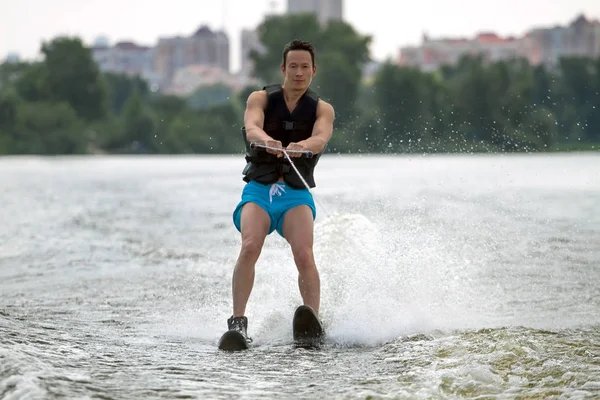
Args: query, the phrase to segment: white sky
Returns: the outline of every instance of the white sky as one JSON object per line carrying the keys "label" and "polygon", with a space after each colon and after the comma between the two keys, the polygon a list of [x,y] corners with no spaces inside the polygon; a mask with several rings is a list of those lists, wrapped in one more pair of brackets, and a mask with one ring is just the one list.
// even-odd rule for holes
{"label": "white sky", "polygon": [[[214,29],[225,28],[230,37],[232,70],[237,71],[240,63],[240,33],[242,28],[254,28],[271,9],[282,13],[287,9],[286,0],[32,0],[0,0],[0,60],[12,51],[27,59],[35,57],[38,53],[42,40],[49,40],[60,34],[78,35],[87,43],[92,43],[97,36],[105,36],[111,41],[132,40],[140,44],[154,45],[159,36],[190,35],[203,23]],[[502,35],[520,35],[534,26],[564,25],[572,21],[578,14],[583,13],[589,18],[600,19],[600,0],[505,0],[498,2],[486,2],[474,0],[416,0],[412,1],[368,0],[346,0],[344,4],[344,19],[362,33],[374,35],[371,51],[373,57],[379,60],[396,56],[400,46],[419,44],[423,31],[432,36],[471,36],[481,31],[494,31]]]}

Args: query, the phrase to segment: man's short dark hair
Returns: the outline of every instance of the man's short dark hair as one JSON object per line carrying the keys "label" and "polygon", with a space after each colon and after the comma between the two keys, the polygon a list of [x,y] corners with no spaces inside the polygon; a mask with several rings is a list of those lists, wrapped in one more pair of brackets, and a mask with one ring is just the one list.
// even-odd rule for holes
{"label": "man's short dark hair", "polygon": [[283,53],[283,64],[285,67],[287,59],[287,55],[290,51],[295,50],[301,50],[308,51],[311,56],[313,67],[315,64],[315,50],[313,46],[310,42],[299,40],[293,40],[287,44],[284,48]]}

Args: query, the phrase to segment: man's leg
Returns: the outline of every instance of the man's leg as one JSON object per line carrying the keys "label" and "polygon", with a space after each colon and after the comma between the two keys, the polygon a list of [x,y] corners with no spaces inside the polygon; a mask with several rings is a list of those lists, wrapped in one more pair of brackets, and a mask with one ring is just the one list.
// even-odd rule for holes
{"label": "man's leg", "polygon": [[302,205],[293,208],[286,213],[283,221],[282,230],[284,236],[289,243],[291,247],[295,263],[299,272],[298,281],[299,289],[305,305],[310,306],[318,315],[320,302],[320,280],[313,253],[313,232],[314,224],[312,211],[309,206]]}
{"label": "man's leg", "polygon": [[234,270],[232,282],[233,308],[233,316],[236,317],[244,316],[247,303],[253,287],[255,272],[255,265],[260,255],[265,239],[268,234],[270,226],[270,218],[266,211],[255,203],[245,203],[241,212],[241,232],[242,240],[241,249]]}

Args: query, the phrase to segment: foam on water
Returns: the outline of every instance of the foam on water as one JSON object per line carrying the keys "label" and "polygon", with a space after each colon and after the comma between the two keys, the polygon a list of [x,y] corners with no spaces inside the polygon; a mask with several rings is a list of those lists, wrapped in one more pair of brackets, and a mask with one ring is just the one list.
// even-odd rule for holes
{"label": "foam on water", "polygon": [[410,298],[401,285],[402,272],[397,271],[403,267],[397,265],[378,228],[362,214],[336,214],[318,224],[315,231],[315,254],[322,276],[322,314],[327,324],[330,338],[337,343],[371,345],[392,340],[413,330],[418,319],[417,315],[411,312]]}
{"label": "foam on water", "polygon": [[0,394],[7,393],[7,396],[2,398],[8,400],[30,398],[39,398],[47,393],[36,383],[42,369],[39,360],[25,352],[17,355],[13,350],[0,349],[0,359],[5,360],[0,365],[3,369],[10,365],[12,370],[21,372],[12,376],[13,371],[7,370],[0,370],[0,376],[11,376],[7,379],[0,380]]}
{"label": "foam on water", "polygon": [[[531,315],[519,316],[517,311],[503,309],[507,301],[501,294],[507,290],[502,288],[492,297],[489,285],[481,285],[483,265],[495,254],[488,248],[472,249],[459,238],[442,237],[426,220],[414,216],[408,217],[386,210],[388,220],[372,221],[362,213],[338,213],[317,221],[315,228],[315,256],[321,278],[321,314],[330,342],[339,345],[376,346],[409,335],[437,330],[476,329],[518,324],[532,325]],[[249,332],[257,346],[275,346],[292,342],[291,328],[294,309],[302,302],[297,285],[297,273],[288,243],[277,235],[268,236],[256,267],[255,283],[246,311],[249,321]],[[216,284],[202,287],[201,293],[171,293],[174,299],[194,299],[182,304],[181,310],[169,316],[161,316],[165,324],[154,324],[153,328],[169,336],[192,338],[213,346],[226,327],[226,319],[230,316],[231,302],[230,282],[237,253],[232,253],[228,260],[211,260],[192,263],[182,273],[203,280],[211,279]],[[548,326],[556,321],[553,317],[542,321]],[[231,248],[239,249],[239,236]],[[512,298],[509,291],[505,297]]]}
{"label": "foam on water", "polygon": [[[441,330],[489,328],[523,324],[527,326],[552,327],[558,322],[553,312],[544,317],[528,309],[520,314],[518,306],[510,303],[514,296],[506,286],[482,285],[482,279],[491,281],[484,273],[486,264],[503,253],[490,245],[467,244],[462,237],[442,237],[432,224],[423,219],[416,221],[391,213],[385,224],[372,221],[363,213],[337,213],[315,224],[315,256],[321,278],[321,314],[330,341],[339,345],[375,346],[412,334]],[[255,284],[247,309],[250,325],[249,329],[259,346],[291,342],[291,322],[294,308],[302,302],[297,285],[297,272],[287,243],[275,234],[267,238],[262,254],[257,264]],[[205,308],[204,312],[211,328],[207,334],[218,336],[224,327],[224,321],[229,315],[212,313]],[[221,289],[221,303],[228,311],[230,292],[228,287],[226,292]],[[502,221],[496,221],[489,226],[475,228],[492,231],[502,225]],[[233,256],[225,273],[229,282],[235,260]],[[536,300],[523,297],[522,302],[528,306]],[[507,270],[516,276],[524,272]]]}
{"label": "foam on water", "polygon": [[[373,345],[394,339],[412,330],[419,315],[406,312],[409,302],[397,285],[395,274],[385,270],[393,267],[376,226],[361,214],[336,214],[331,217],[317,223],[315,227],[315,256],[321,277],[321,315],[330,340],[339,344]],[[297,272],[288,243],[275,234],[268,237],[256,267],[255,283],[246,311],[249,320],[249,334],[253,337],[255,346],[273,346],[292,342],[291,328],[294,309],[302,302],[297,283]],[[210,262],[197,263],[186,272],[195,277],[201,273],[212,275],[216,285],[202,287],[203,294],[195,294],[196,300],[187,303],[175,314],[162,317],[164,324],[153,323],[149,328],[159,331],[168,336],[193,338],[213,345],[226,327],[225,321],[230,315],[231,299],[230,284],[236,253],[223,266]],[[186,297],[178,293],[179,298]]]}
{"label": "foam on water", "polygon": [[323,280],[323,317],[329,319],[330,333],[334,340],[344,343],[375,345],[415,333],[422,333],[437,329],[458,329],[485,323],[476,306],[483,301],[470,276],[476,267],[448,248],[447,240],[437,235],[435,230],[427,229],[420,224],[398,225],[399,216],[391,214],[384,225],[378,225],[362,214],[337,214],[317,225],[315,249]]}
{"label": "foam on water", "polygon": [[[362,214],[340,213],[318,222],[315,227],[315,256],[321,278],[321,316],[331,342],[340,345],[356,345],[373,346],[394,340],[402,336],[432,329],[432,318],[423,309],[442,299],[433,295],[436,290],[426,290],[443,285],[441,281],[433,283],[433,279],[445,279],[438,271],[423,282],[423,271],[417,271],[411,263],[411,255],[406,253],[401,238],[386,238],[374,223]],[[255,283],[247,308],[249,331],[257,346],[285,344],[292,342],[291,327],[294,308],[302,303],[297,284],[297,272],[287,242],[275,235],[268,237],[256,267]],[[165,317],[165,325],[154,325],[154,329],[160,329],[163,334],[184,337],[194,337],[207,343],[214,343],[226,327],[225,322],[230,312],[230,282],[235,256],[224,266],[203,263],[202,268],[215,274],[215,286],[203,287],[202,299],[187,304],[178,313]],[[421,264],[431,264],[435,257],[430,255],[426,261],[420,251],[419,260]],[[191,276],[201,271],[189,270]]]}

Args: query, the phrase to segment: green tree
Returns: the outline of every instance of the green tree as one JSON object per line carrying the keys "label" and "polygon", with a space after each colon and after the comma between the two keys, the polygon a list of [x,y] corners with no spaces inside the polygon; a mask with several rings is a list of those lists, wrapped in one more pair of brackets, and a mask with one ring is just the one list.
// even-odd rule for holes
{"label": "green tree", "polygon": [[47,77],[47,71],[43,63],[35,63],[30,65],[21,72],[16,79],[14,85],[21,98],[27,101],[36,102],[50,100],[46,85]]}
{"label": "green tree", "polygon": [[[173,120],[163,141],[166,149],[176,149],[180,152],[185,153],[207,153],[211,154],[220,153],[231,152],[231,148],[227,148],[227,138],[223,136],[223,132],[228,132],[224,119],[214,118],[204,114],[191,114],[186,116],[180,115]],[[231,145],[231,138],[228,143]]]}
{"label": "green tree", "polygon": [[78,116],[86,120],[97,120],[106,116],[107,108],[106,88],[103,83],[98,68],[91,55],[89,49],[85,47],[79,38],[59,37],[47,43],[43,43],[41,50],[45,58],[43,64],[45,71],[45,91],[49,98],[57,102],[64,101],[68,102],[75,111]]}
{"label": "green tree", "polygon": [[187,105],[194,109],[202,109],[226,103],[232,100],[233,94],[232,89],[228,86],[222,83],[217,83],[217,84],[202,86],[195,90],[187,99]]}
{"label": "green tree", "polygon": [[139,76],[135,76],[131,77],[123,74],[105,73],[102,77],[106,86],[107,101],[110,111],[117,115],[121,114],[124,106],[130,96],[135,92],[144,100],[148,98],[149,94],[149,90],[148,83]]}
{"label": "green tree", "polygon": [[13,86],[18,79],[30,68],[31,68],[31,64],[22,62],[15,63],[11,62],[5,62],[0,65],[0,93],[5,90]]}
{"label": "green tree", "polygon": [[122,118],[123,118],[123,134],[121,138],[117,143],[126,148],[130,146],[133,152],[146,152],[151,151],[160,146],[160,139],[156,140],[157,135],[156,130],[156,125],[150,110],[143,104],[141,96],[138,91],[134,91],[126,102],[124,106]]}
{"label": "green tree", "polygon": [[453,90],[452,96],[456,106],[454,123],[461,128],[461,132],[466,134],[470,137],[492,143],[499,144],[503,142],[503,133],[506,127],[505,122],[500,113],[499,99],[494,92],[490,77],[480,57],[463,57],[457,67],[460,71],[452,82]]}
{"label": "green tree", "polygon": [[9,88],[0,93],[0,131],[9,132],[14,128],[17,120],[19,107],[22,105],[22,101],[14,88]]}
{"label": "green tree", "polygon": [[85,152],[87,141],[83,133],[82,123],[77,117],[75,112],[67,102],[29,102],[21,105],[18,110],[18,115],[15,128],[16,143],[12,151],[19,154],[69,154]]}
{"label": "green tree", "polygon": [[529,134],[528,136],[536,139],[531,140],[536,143],[538,150],[550,150],[556,145],[556,119],[552,113],[551,110],[544,106],[538,106],[531,112],[530,112],[524,120],[523,127]]}
{"label": "green tree", "polygon": [[593,68],[593,79],[590,84],[593,88],[591,96],[587,105],[588,109],[586,121],[587,131],[587,138],[589,142],[600,143],[600,57],[593,61],[592,70]]}
{"label": "green tree", "polygon": [[554,82],[557,78],[553,74],[541,65],[534,67],[532,71],[532,93],[531,102],[534,106],[536,105],[545,106],[551,108],[554,101]]}
{"label": "green tree", "polygon": [[382,144],[386,144],[395,151],[422,151],[425,144],[431,142],[431,132],[433,125],[433,117],[431,105],[433,101],[431,77],[414,68],[401,68],[388,62],[382,67],[377,75],[374,83],[375,95],[375,104],[379,112],[382,128],[385,133],[381,139]]}
{"label": "green tree", "polygon": [[594,119],[594,114],[598,112],[597,108],[593,108],[596,104],[600,104],[600,96],[595,85],[596,80],[595,75],[594,60],[582,57],[571,57],[567,58],[562,58],[559,62],[559,69],[560,79],[557,87],[557,91],[559,95],[559,104],[567,105],[567,107],[556,108],[555,111],[564,129],[572,135],[569,135],[577,140],[589,138],[593,138],[595,134],[587,122]]}
{"label": "green tree", "polygon": [[368,48],[372,37],[359,35],[352,26],[344,22],[332,21],[325,26],[319,45],[323,50],[320,59],[316,77],[316,87],[321,96],[335,106],[337,125],[343,128],[344,124],[358,117],[359,111],[356,107],[356,100],[360,89],[363,68],[370,58]]}
{"label": "green tree", "polygon": [[[166,135],[173,120],[184,113],[189,109],[186,103],[186,99],[182,97],[171,95],[154,95],[149,98],[147,106],[152,111],[155,116],[156,126],[156,132],[157,138],[161,138]],[[161,147],[161,152],[167,151],[168,146]]]}

